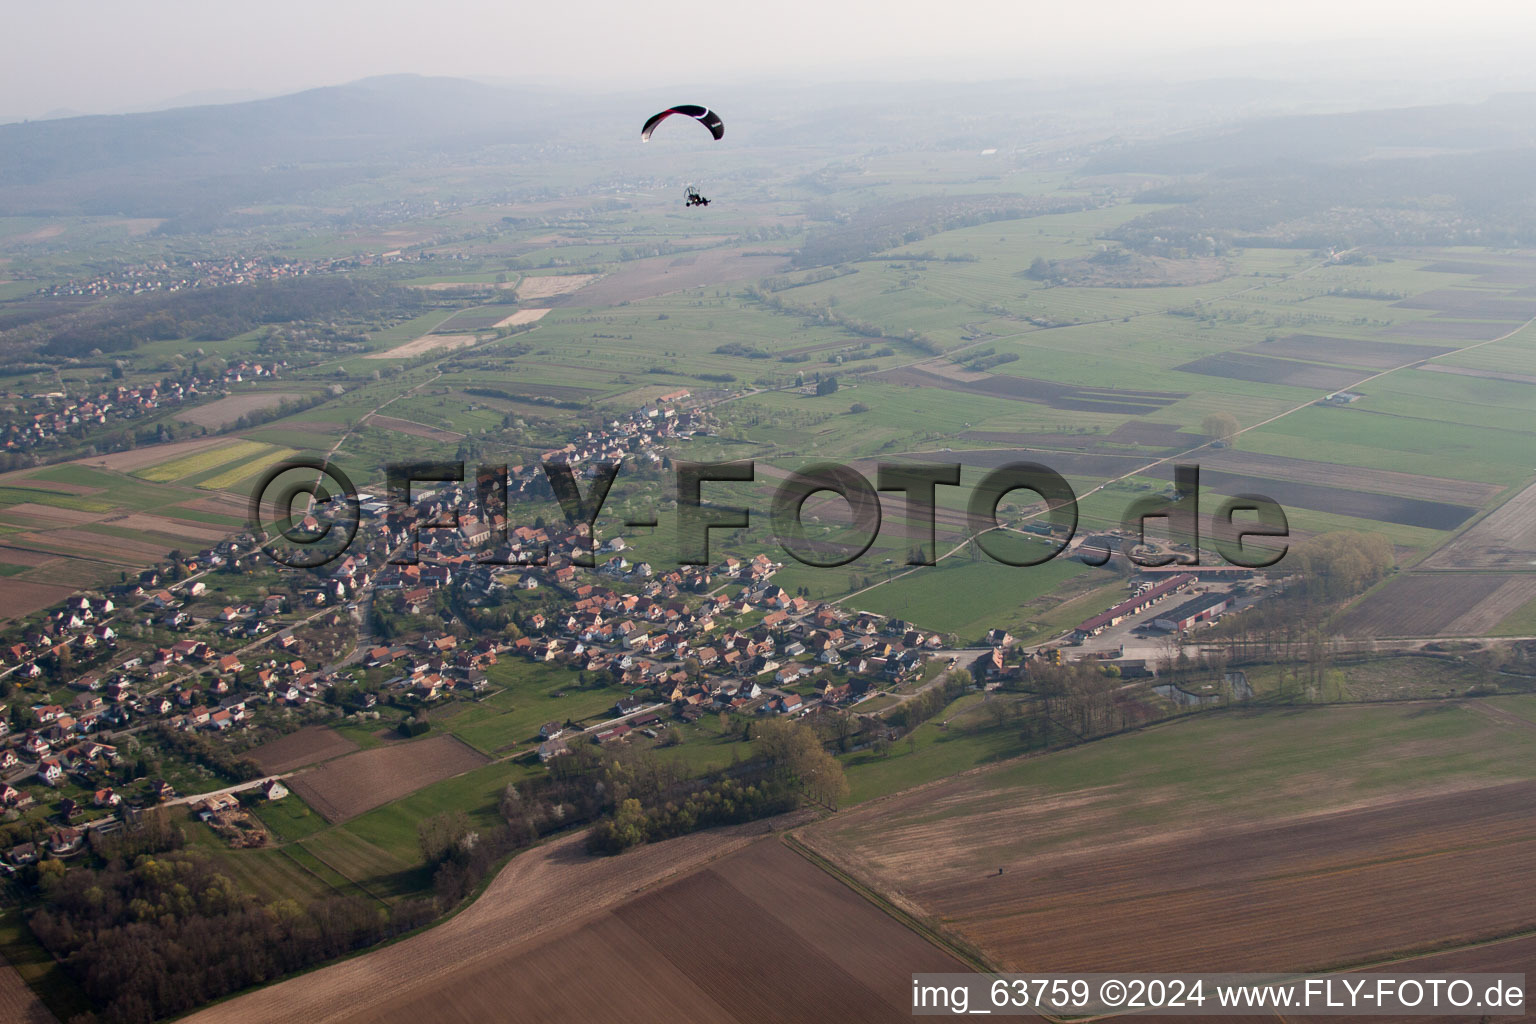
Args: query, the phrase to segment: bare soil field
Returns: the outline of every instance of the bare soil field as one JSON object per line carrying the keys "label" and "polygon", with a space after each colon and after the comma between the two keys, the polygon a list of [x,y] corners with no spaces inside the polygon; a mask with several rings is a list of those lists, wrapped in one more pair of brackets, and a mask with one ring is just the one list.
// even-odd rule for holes
{"label": "bare soil field", "polygon": [[[1500,619],[1520,606],[1506,607],[1515,594],[1525,586],[1524,578],[1492,573],[1409,573],[1395,578],[1348,611],[1335,622],[1334,631],[1345,635],[1361,637],[1414,636],[1426,637],[1467,635],[1463,623],[1480,624],[1500,609],[1505,609]],[[1471,630],[1472,634],[1486,631],[1487,627]],[[1512,583],[1520,585],[1510,590],[1502,589]],[[1483,602],[1488,602],[1488,611],[1482,611]]]}
{"label": "bare soil field", "polygon": [[1121,424],[1109,433],[1040,433],[993,431],[968,431],[957,435],[961,439],[1006,445],[1012,447],[1113,452],[1125,446],[1143,447],[1162,453],[1187,450],[1204,444],[1207,439],[1201,436],[1182,432],[1178,424],[1132,420]]}
{"label": "bare soil field", "polygon": [[318,766],[290,779],[289,786],[330,823],[339,823],[373,808],[403,797],[429,784],[461,774],[488,762],[487,758],[450,735],[440,735],[427,739],[393,746],[360,751]]}
{"label": "bare soil field", "polygon": [[1450,623],[1447,631],[1451,635],[1481,635],[1489,632],[1524,605],[1536,599],[1536,574],[1513,576],[1473,607]]}
{"label": "bare soil field", "polygon": [[232,496],[207,496],[184,502],[175,507],[231,516],[244,520],[248,513],[247,503]]}
{"label": "bare soil field", "polygon": [[[1536,926],[1536,906],[1523,897],[1536,875],[1536,783],[1522,782],[1411,797],[1282,820],[1210,825],[1154,839],[1128,842],[1111,832],[1054,854],[1018,859],[1021,815],[968,818],[932,813],[943,807],[944,788],[930,789],[921,805],[901,797],[870,808],[863,826],[878,825],[879,838],[846,827],[861,811],[806,829],[806,840],[851,872],[923,911],[978,947],[1004,970],[1220,970],[1293,971],[1371,963],[1393,955],[1511,934]],[[1067,826],[1092,827],[1091,806],[1031,808],[1039,818],[1079,816]],[[1478,870],[1464,870],[1471,857]]]}
{"label": "bare soil field", "polygon": [[103,513],[74,510],[28,502],[23,502],[0,509],[0,515],[23,525],[46,527],[66,525],[75,525],[92,522],[102,518]]}
{"label": "bare soil field", "polygon": [[[1530,976],[1536,976],[1536,937],[1523,936],[1397,961],[1379,970],[1440,976],[1452,973],[1522,973],[1527,975],[1527,994],[1530,989]],[[1425,1016],[1371,1016],[1371,1024],[1425,1024]],[[1461,1018],[1444,1017],[1440,1020],[1461,1020],[1469,1024],[1479,1024],[1483,1020],[1499,1018],[1465,1016]]]}
{"label": "bare soil field", "polygon": [[1437,356],[1452,350],[1448,347],[1441,346],[1357,340],[1301,334],[1296,334],[1271,342],[1266,342],[1241,350],[1250,354],[1309,360],[1375,369],[1386,369]]}
{"label": "bare soil field", "polygon": [[1435,363],[1428,363],[1415,368],[1421,371],[1450,374],[1485,379],[1527,384],[1536,384],[1536,376],[1516,373],[1485,370]]}
{"label": "bare soil field", "polygon": [[1515,257],[1498,262],[1480,262],[1457,260],[1443,260],[1421,267],[1421,271],[1429,273],[1449,273],[1473,275],[1479,283],[1509,286],[1536,285],[1536,262]]}
{"label": "bare soil field", "polygon": [[186,411],[178,417],[182,420],[213,429],[218,429],[235,422],[245,415],[279,405],[283,401],[305,397],[299,392],[256,392],[247,394],[226,397]]}
{"label": "bare soil field", "polygon": [[448,442],[462,439],[465,435],[456,432],[419,423],[409,420],[375,414],[371,414],[364,418],[364,423],[405,434],[437,441]]}
{"label": "bare soil field", "polygon": [[951,452],[922,452],[900,453],[902,457],[922,461],[953,463],[990,469],[1016,461],[1031,461],[1038,462],[1063,475],[1107,479],[1135,470],[1147,463],[1144,455],[1076,452],[1060,452],[1047,450],[998,448]]}
{"label": "bare soil field", "polygon": [[149,540],[134,541],[79,529],[55,529],[44,533],[18,533],[7,538],[11,543],[35,546],[40,550],[54,552],[115,565],[136,565],[159,560],[178,545]]}
{"label": "bare soil field", "polygon": [[[683,878],[781,828],[808,820],[801,814],[778,819],[706,831],[634,849],[616,857],[591,857],[583,851],[584,834],[568,835],[516,855],[472,905],[444,924],[398,943],[218,1004],[188,1018],[202,1024],[242,1023],[257,1020],[274,1024],[337,1024],[356,1021],[480,1021],[501,1019],[521,999],[556,1002],[555,1012],[522,1011],[519,1019],[610,1020],[624,995],[624,982],[633,979],[643,992],[646,984],[627,968],[617,951],[587,940],[580,959],[539,960],[538,951],[582,932],[584,923],[604,919],[611,908],[670,879]],[[742,947],[737,969],[750,960],[776,957],[780,952],[753,944]],[[568,999],[603,1001],[603,1012],[558,1012]],[[583,984],[549,985],[544,971],[578,972]],[[771,1003],[743,1011],[759,1021],[773,1015]],[[479,1004],[481,989],[498,998],[490,1012]],[[653,952],[646,961],[661,970],[669,966]],[[743,943],[752,943],[750,929],[737,929]],[[667,1014],[665,1021],[693,1019],[687,1014]],[[508,969],[526,957],[527,971]],[[877,920],[884,917],[864,903],[863,908]],[[602,952],[598,970],[590,957]]]}
{"label": "bare soil field", "polygon": [[1241,451],[1231,448],[1201,452],[1199,462],[1203,472],[1206,468],[1228,472],[1297,481],[1330,487],[1348,488],[1459,505],[1482,505],[1503,490],[1501,485],[1470,482],[1392,471],[1314,461],[1289,457]]}
{"label": "bare soil field", "polygon": [[1431,319],[1398,324],[1386,329],[1382,333],[1386,335],[1454,341],[1479,341],[1495,339],[1509,332],[1511,325],[1494,322],[1473,322],[1450,320]]}
{"label": "bare soil field", "polygon": [[1497,509],[1433,553],[1422,563],[1422,567],[1438,569],[1469,568],[1501,568],[1528,571],[1536,564],[1536,485],[1532,485],[1507,501]]}
{"label": "bare soil field", "polygon": [[11,547],[6,545],[0,545],[0,561],[13,565],[36,566],[57,560],[60,556],[28,549]]}
{"label": "bare soil field", "polygon": [[112,470],[126,473],[202,451],[229,442],[228,437],[209,437],[138,448],[128,451],[77,460],[78,464]]}
{"label": "bare soil field", "polygon": [[1138,416],[1152,414],[1159,409],[1187,396],[1181,393],[1149,392],[1109,389],[1086,388],[1015,376],[987,374],[978,379],[962,381],[922,367],[907,367],[885,371],[872,375],[874,379],[902,385],[932,387],[1047,405],[1057,408]]}
{"label": "bare soil field", "polygon": [[1112,444],[1124,444],[1158,448],[1186,449],[1202,442],[1203,438],[1183,432],[1178,424],[1143,421],[1129,421],[1119,425],[1109,435],[1103,435],[1103,440]]}
{"label": "bare soil field", "polygon": [[103,521],[110,525],[136,530],[215,543],[224,539],[232,532],[215,526],[144,513],[135,513],[127,515],[112,517]]}
{"label": "bare soil field", "polygon": [[498,328],[536,322],[550,312],[549,308],[521,309],[497,322],[493,326]]}
{"label": "bare soil field", "polygon": [[[717,1021],[776,1020],[890,1021],[910,1017],[910,978],[912,971],[959,971],[964,966],[881,912],[784,845],[769,839],[745,848],[663,888],[624,903],[594,921],[504,963],[470,972],[452,989],[453,1020],[494,1019],[498,1007],[513,1005],[535,1020]],[[442,994],[404,1002],[378,1019],[406,1024],[443,1007]]]}
{"label": "bare soil field", "polygon": [[597,279],[601,275],[593,274],[577,274],[573,275],[535,276],[524,277],[516,286],[516,295],[519,300],[539,299],[571,293],[584,287]]}
{"label": "bare soil field", "polygon": [[5,580],[4,586],[0,588],[0,620],[15,619],[63,600],[75,591],[76,587],[47,584],[13,578]]}
{"label": "bare soil field", "polygon": [[1394,303],[1397,307],[1421,310],[1433,310],[1450,315],[1472,319],[1525,320],[1536,315],[1536,302],[1510,298],[1501,292],[1476,289],[1447,288],[1429,291]]}
{"label": "bare soil field", "polygon": [[56,237],[64,233],[66,229],[63,224],[51,224],[21,236],[18,240],[24,242],[42,241]]}
{"label": "bare soil field", "polygon": [[[1347,486],[1332,487],[1292,480],[1274,479],[1209,469],[1201,465],[1201,484],[1225,494],[1264,494],[1286,507],[1310,509],[1338,515],[1438,530],[1452,530],[1463,524],[1478,511],[1473,507],[1356,490]],[[1170,463],[1150,471],[1148,475],[1172,479],[1174,468]]]}
{"label": "bare soil field", "polygon": [[0,1019],[10,1024],[58,1024],[57,1018],[26,984],[19,972],[2,958],[0,958]]}
{"label": "bare soil field", "polygon": [[264,772],[276,774],[286,772],[358,750],[355,742],[324,726],[308,726],[252,749],[249,754],[261,767]]}
{"label": "bare soil field", "polygon": [[27,469],[0,475],[0,482],[13,483],[31,489],[48,492],[72,495],[90,495],[102,492],[106,488],[43,479],[26,476],[35,470]]}
{"label": "bare soil field", "polygon": [[606,307],[674,293],[685,289],[758,278],[783,271],[787,264],[787,257],[775,255],[749,255],[741,249],[716,249],[680,256],[664,256],[631,262],[619,270],[575,293],[555,296],[551,304],[587,307]]}
{"label": "bare soil field", "polygon": [[1332,391],[1347,387],[1360,379],[1362,375],[1357,371],[1248,354],[1240,351],[1208,356],[1174,367],[1178,371],[1203,375],[1296,387],[1322,389]]}
{"label": "bare soil field", "polygon": [[434,351],[450,351],[474,345],[479,337],[474,334],[427,334],[391,349],[368,353],[363,356],[364,359],[401,359],[412,358]]}

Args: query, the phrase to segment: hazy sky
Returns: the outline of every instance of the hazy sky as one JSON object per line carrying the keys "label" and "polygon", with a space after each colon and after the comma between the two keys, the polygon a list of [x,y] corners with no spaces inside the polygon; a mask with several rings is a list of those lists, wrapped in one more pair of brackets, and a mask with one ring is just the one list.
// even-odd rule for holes
{"label": "hazy sky", "polygon": [[458,0],[273,0],[241,5],[195,0],[144,0],[130,5],[89,0],[7,1],[0,45],[0,117],[38,116],[62,108],[91,113],[139,109],[191,94],[213,99],[277,93],[397,72],[525,79],[602,88],[757,77],[852,78],[900,76],[1021,77],[1109,74],[1133,65],[1184,76],[1195,73],[1347,73],[1412,53],[1429,73],[1524,81],[1536,32],[1536,5],[1526,0],[1285,0],[1105,0],[1083,5],[1041,0],[784,0],[748,4],[736,0],[648,5],[621,0],[554,3]]}

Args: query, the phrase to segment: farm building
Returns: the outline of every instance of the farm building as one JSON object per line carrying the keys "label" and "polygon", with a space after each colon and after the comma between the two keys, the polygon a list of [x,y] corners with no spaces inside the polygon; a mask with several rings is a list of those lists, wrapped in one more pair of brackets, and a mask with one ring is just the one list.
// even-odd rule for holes
{"label": "farm building", "polygon": [[593,736],[593,743],[602,744],[623,738],[631,731],[629,726],[625,724],[619,724],[597,731]]}
{"label": "farm building", "polygon": [[1177,607],[1159,615],[1153,621],[1154,625],[1172,631],[1181,631],[1189,628],[1198,622],[1212,618],[1224,611],[1229,605],[1229,599],[1226,595],[1208,594],[1187,601]]}
{"label": "farm building", "polygon": [[1074,631],[1074,636],[1079,639],[1097,635],[1104,630],[1149,607],[1171,594],[1179,592],[1199,581],[1196,576],[1184,573],[1172,577],[1100,614],[1083,621]]}

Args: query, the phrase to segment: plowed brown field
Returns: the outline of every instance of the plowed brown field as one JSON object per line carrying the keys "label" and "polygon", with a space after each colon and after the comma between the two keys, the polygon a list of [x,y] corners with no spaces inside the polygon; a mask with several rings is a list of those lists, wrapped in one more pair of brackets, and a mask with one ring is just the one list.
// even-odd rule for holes
{"label": "plowed brown field", "polygon": [[450,735],[439,735],[429,739],[366,750],[330,761],[290,779],[288,785],[329,822],[338,823],[411,793],[429,784],[461,774],[487,762],[487,758]]}
{"label": "plowed brown field", "polygon": [[358,750],[355,742],[322,725],[303,728],[253,749],[250,754],[266,773],[281,773]]}
{"label": "plowed brown field", "polygon": [[1469,568],[1512,569],[1528,573],[1536,559],[1536,484],[1525,489],[1425,559],[1423,567],[1438,569],[1465,569]]}
{"label": "plowed brown field", "polygon": [[522,1019],[549,1021],[613,1020],[670,1022],[807,1021],[872,1022],[910,1019],[910,973],[963,971],[966,967],[887,916],[781,843],[766,839],[667,886],[627,902],[578,929],[509,958],[468,971],[443,990],[399,1002],[375,1019],[388,1024],[415,1024],[423,1019],[478,1021],[496,1019],[499,1008],[517,1006]]}
{"label": "plowed brown field", "polygon": [[[410,939],[208,1008],[190,1019],[202,1024],[338,1024],[342,1022],[479,1022],[505,1019],[582,1022],[620,1020],[681,1021],[839,1019],[836,1015],[791,1017],[781,1008],[796,987],[826,994],[827,1005],[839,1011],[846,1003],[827,987],[848,983],[850,975],[877,994],[861,999],[871,1007],[852,1020],[907,1018],[908,1012],[891,1007],[886,989],[894,982],[897,1001],[906,996],[910,970],[962,968],[792,853],[775,845],[740,861],[734,856],[775,829],[806,821],[803,815],[697,833],[604,859],[585,855],[582,834],[570,835],[517,855],[476,902],[450,921]],[[702,907],[716,919],[689,921],[710,934],[679,952],[677,925],[653,902],[669,892],[692,907]],[[773,984],[751,991],[731,975],[767,977]],[[670,880],[676,883],[631,905],[625,902]],[[802,971],[794,976],[776,969],[783,957]],[[723,895],[727,903],[706,908],[710,894]]]}
{"label": "plowed brown field", "polygon": [[10,1024],[58,1024],[57,1018],[27,985],[20,974],[5,959],[0,959],[0,1020]]}
{"label": "plowed brown field", "polygon": [[988,784],[981,774],[860,809],[805,830],[805,841],[864,881],[978,948],[1004,971],[1302,971],[1365,964],[1536,930],[1536,906],[1526,896],[1536,878],[1536,782],[1525,781],[1414,796],[1383,797],[1363,805],[1275,820],[1191,822],[1182,807],[1177,828],[1119,831],[1099,789],[1044,800],[1020,790],[1017,798],[1031,810],[964,811],[967,799]]}

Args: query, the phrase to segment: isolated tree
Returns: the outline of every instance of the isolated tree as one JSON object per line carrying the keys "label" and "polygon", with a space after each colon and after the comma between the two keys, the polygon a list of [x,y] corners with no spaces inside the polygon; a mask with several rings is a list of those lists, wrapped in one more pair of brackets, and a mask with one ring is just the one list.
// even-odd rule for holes
{"label": "isolated tree", "polygon": [[1224,440],[1236,434],[1241,427],[1235,416],[1227,412],[1216,412],[1208,415],[1202,420],[1202,433],[1214,440]]}

